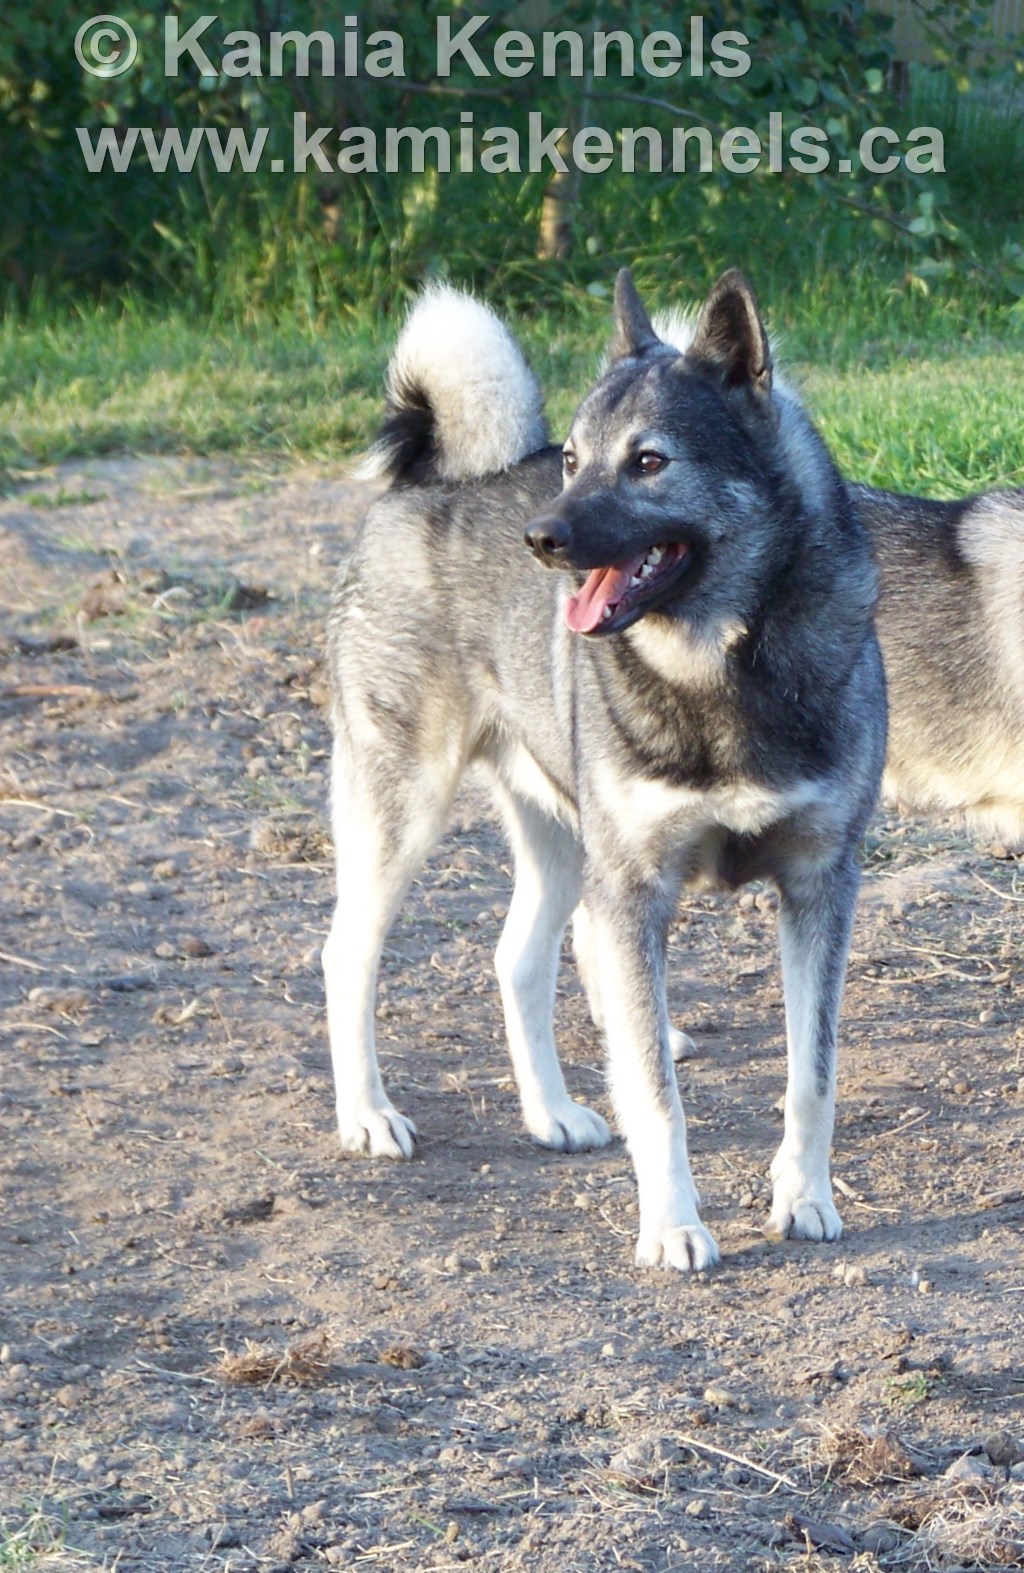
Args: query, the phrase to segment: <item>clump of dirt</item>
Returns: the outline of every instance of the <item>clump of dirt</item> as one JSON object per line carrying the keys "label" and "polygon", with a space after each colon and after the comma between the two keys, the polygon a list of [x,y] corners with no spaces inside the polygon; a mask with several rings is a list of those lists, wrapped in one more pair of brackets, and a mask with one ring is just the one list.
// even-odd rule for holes
{"label": "clump of dirt", "polygon": [[321,1384],[328,1378],[333,1365],[331,1341],[326,1333],[321,1332],[279,1349],[247,1339],[243,1351],[237,1353],[225,1351],[209,1372],[225,1383],[239,1385],[276,1383],[310,1386]]}
{"label": "clump of dirt", "polygon": [[819,1440],[819,1459],[827,1478],[862,1487],[872,1487],[906,1479],[922,1473],[921,1465],[914,1460],[898,1437],[883,1428],[870,1433],[850,1424],[826,1428]]}
{"label": "clump of dirt", "polygon": [[952,1490],[925,1490],[915,1496],[895,1502],[889,1512],[893,1522],[911,1533],[903,1543],[896,1565],[933,1570],[972,1569],[1011,1569],[1024,1567],[1024,1491],[1015,1492],[1015,1500],[1007,1500],[1005,1493],[975,1484],[960,1483]]}

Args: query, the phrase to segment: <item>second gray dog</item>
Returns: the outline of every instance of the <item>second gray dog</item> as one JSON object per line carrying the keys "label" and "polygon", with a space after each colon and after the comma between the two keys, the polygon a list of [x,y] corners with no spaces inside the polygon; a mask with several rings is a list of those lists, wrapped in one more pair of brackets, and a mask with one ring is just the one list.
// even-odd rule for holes
{"label": "second gray dog", "polygon": [[882,581],[878,619],[891,701],[890,735],[884,782],[886,794],[906,809],[961,811],[974,826],[1024,844],[1024,491],[1002,491],[955,502],[933,501],[856,486],[852,493],[873,539]]}

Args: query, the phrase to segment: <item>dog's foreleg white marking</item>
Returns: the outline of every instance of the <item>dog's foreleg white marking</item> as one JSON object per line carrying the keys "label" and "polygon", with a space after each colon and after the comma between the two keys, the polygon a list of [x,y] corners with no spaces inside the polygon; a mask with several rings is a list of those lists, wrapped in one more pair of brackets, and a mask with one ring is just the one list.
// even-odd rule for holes
{"label": "dog's foreleg white marking", "polygon": [[782,879],[779,936],[785,996],[788,1070],[783,1141],[772,1163],[773,1195],[769,1231],[775,1237],[833,1241],[840,1237],[842,1225],[831,1195],[830,1154],[834,1123],[837,1027],[858,879],[857,867],[849,860],[833,868]]}
{"label": "dog's foreleg white marking", "polygon": [[415,1126],[389,1101],[380,1076],[376,1054],[374,1014],[379,963],[385,938],[412,876],[436,836],[450,804],[451,786],[441,781],[434,796],[421,781],[417,807],[391,836],[371,792],[353,784],[349,762],[342,745],[335,746],[332,784],[332,811],[338,895],[329,933],[322,952],[330,1046],[341,1144],[345,1151],[396,1158],[411,1157],[416,1136]]}
{"label": "dog's foreleg white marking", "polygon": [[580,901],[572,914],[572,947],[579,977],[585,992],[592,1023],[601,1032],[604,1028],[604,1016],[601,1000],[599,974],[594,948],[593,924],[588,907],[584,901]]}
{"label": "dog's foreleg white marking", "polygon": [[605,1146],[612,1136],[603,1118],[569,1097],[557,1055],[552,1023],[560,949],[565,927],[578,895],[581,878],[581,854],[574,831],[522,797],[503,790],[497,794],[504,814],[515,858],[515,887],[494,960],[504,1007],[507,1038],[527,1129],[540,1144],[565,1151],[578,1151]]}
{"label": "dog's foreleg white marking", "polygon": [[[577,968],[587,999],[592,1022],[599,1031],[604,1031],[604,1016],[600,998],[599,972],[594,951],[593,926],[586,903],[581,901],[574,911],[572,919],[572,945]],[[668,1019],[666,1003],[665,1012],[665,1028],[670,1053],[674,1062],[682,1061],[696,1054],[697,1046],[689,1035],[672,1025]]]}
{"label": "dog's foreleg white marking", "polygon": [[649,891],[634,892],[624,901],[610,891],[588,901],[608,1047],[611,1090],[617,1113],[634,1165],[638,1187],[640,1224],[636,1256],[637,1264],[697,1271],[711,1266],[718,1260],[718,1247],[698,1216],[698,1199],[689,1164],[685,1125],[664,1018],[664,941],[667,914],[657,915],[658,898]]}

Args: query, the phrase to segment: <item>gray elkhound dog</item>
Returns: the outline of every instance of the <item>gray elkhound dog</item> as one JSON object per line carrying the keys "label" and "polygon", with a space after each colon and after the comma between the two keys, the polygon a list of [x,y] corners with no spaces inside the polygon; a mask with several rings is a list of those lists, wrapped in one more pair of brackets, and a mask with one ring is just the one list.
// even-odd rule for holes
{"label": "gray elkhound dog", "polygon": [[821,1241],[840,1235],[829,1175],[837,1021],[857,884],[857,845],[875,797],[885,746],[885,691],[872,618],[877,588],[867,538],[827,452],[794,399],[776,397],[768,341],[749,285],[733,271],[714,287],[683,354],[657,337],[626,273],[619,277],[611,365],[579,409],[563,451],[547,448],[538,392],[514,341],[486,308],[447,289],[429,293],[412,312],[389,369],[389,415],[370,461],[391,489],[373,505],[339,584],[329,632],[335,740],[332,793],[339,897],[323,956],[341,1143],[351,1151],[409,1157],[416,1131],[385,1095],[374,1050],[374,1001],[381,946],[413,872],[441,830],[462,772],[473,762],[488,772],[515,852],[516,884],[496,957],[510,1050],[527,1127],[539,1142],[568,1151],[601,1146],[610,1139],[604,1120],[568,1097],[552,1037],[552,1012],[561,937],[574,908],[576,950],[593,1016],[607,1036],[612,1096],[639,1181],[639,1263],[698,1270],[715,1263],[718,1248],[698,1217],[664,993],[666,935],[682,882],[701,878],[733,887],[766,876],[778,883],[789,1064],[784,1136],[773,1164],[772,1232]]}
{"label": "gray elkhound dog", "polygon": [[905,808],[959,810],[973,823],[1019,844],[1024,841],[1024,492],[1003,491],[958,502],[939,502],[856,487],[853,494],[874,542],[882,583],[878,622],[890,693],[891,721],[884,782],[886,793]]}

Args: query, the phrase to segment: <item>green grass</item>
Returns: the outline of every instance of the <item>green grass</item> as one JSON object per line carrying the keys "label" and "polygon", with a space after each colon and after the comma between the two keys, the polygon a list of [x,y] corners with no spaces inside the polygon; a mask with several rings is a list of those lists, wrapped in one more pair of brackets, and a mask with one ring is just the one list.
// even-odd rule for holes
{"label": "green grass", "polygon": [[86,491],[70,492],[61,486],[56,493],[30,492],[22,494],[22,500],[34,508],[45,510],[85,506],[105,499],[106,494]]}
{"label": "green grass", "polygon": [[[248,328],[206,323],[192,315],[129,303],[122,310],[100,307],[0,320],[0,472],[49,465],[68,459],[126,453],[235,454],[342,464],[365,443],[380,415],[382,373],[399,322],[351,316],[321,325],[270,318]],[[764,291],[783,362],[805,394],[810,409],[846,474],[877,484],[949,497],[986,486],[1024,484],[1024,423],[1020,391],[1024,366],[1024,319],[992,304],[978,287],[929,297],[861,270]],[[513,323],[546,388],[552,431],[564,433],[576,402],[593,377],[608,337],[609,302],[584,291],[562,291],[553,309]],[[80,499],[35,491],[26,499],[39,507]],[[684,303],[660,291],[651,307]]]}
{"label": "green grass", "polygon": [[84,1559],[66,1547],[63,1527],[57,1526],[41,1507],[26,1509],[24,1517],[14,1521],[4,1517],[0,1519],[0,1573],[43,1573],[44,1569],[64,1568],[70,1573],[72,1569],[84,1566]]}
{"label": "green grass", "polygon": [[363,440],[374,411],[383,352],[376,349],[374,331],[337,330],[323,335],[269,322],[255,330],[216,327],[172,311],[92,307],[48,321],[6,319],[0,327],[0,402],[8,442],[0,461],[45,464],[69,458],[128,452],[215,452],[240,449],[304,455],[346,452]]}
{"label": "green grass", "polygon": [[832,373],[817,367],[803,377],[803,391],[810,410],[845,475],[875,485],[951,499],[983,488],[1024,486],[1024,356],[1021,349],[968,356],[924,356],[918,361],[880,371]]}

